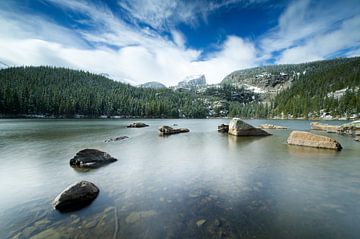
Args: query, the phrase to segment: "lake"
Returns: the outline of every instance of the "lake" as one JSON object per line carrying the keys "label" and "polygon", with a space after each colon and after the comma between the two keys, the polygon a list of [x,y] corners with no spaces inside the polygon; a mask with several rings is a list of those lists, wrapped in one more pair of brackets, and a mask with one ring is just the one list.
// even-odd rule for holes
{"label": "lake", "polygon": [[[310,121],[300,120],[245,120],[251,124],[271,123],[289,127],[289,130],[266,130],[274,135],[267,137],[235,137],[217,132],[217,124],[229,123],[229,119],[208,119],[198,120],[182,119],[140,120],[151,126],[146,128],[125,128],[132,120],[12,120],[0,119],[0,238],[239,238],[360,238],[360,144],[348,136],[316,132],[336,139],[342,144],[343,150],[339,152],[286,145],[286,140],[291,130],[310,130]],[[62,214],[52,208],[52,200],[67,186],[79,180],[87,180],[97,184],[101,193],[90,206],[78,211]],[[119,161],[87,172],[75,170],[69,166],[69,160],[79,151],[86,148],[94,148],[107,152]],[[160,125],[174,125],[191,129],[189,133],[160,137],[158,130]],[[125,135],[130,138],[121,141],[105,143],[106,139]],[[333,121],[326,123],[335,124],[345,123]]]}

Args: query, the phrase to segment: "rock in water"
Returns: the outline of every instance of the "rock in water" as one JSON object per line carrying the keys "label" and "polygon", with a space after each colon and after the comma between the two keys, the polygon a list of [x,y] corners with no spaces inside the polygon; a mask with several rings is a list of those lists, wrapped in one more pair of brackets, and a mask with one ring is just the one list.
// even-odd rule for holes
{"label": "rock in water", "polygon": [[117,161],[117,159],[112,157],[107,153],[94,149],[85,149],[80,151],[73,157],[75,158],[70,159],[70,164],[72,167],[85,168],[97,168],[106,164],[108,164]]}
{"label": "rock in water", "polygon": [[334,125],[324,124],[317,122],[311,122],[310,125],[311,125],[311,129],[315,130],[319,130],[328,132],[329,133],[338,133],[339,130],[339,126]]}
{"label": "rock in water", "polygon": [[146,124],[141,122],[135,122],[127,126],[127,128],[140,128],[150,126]]}
{"label": "rock in water", "polygon": [[113,138],[111,138],[104,141],[106,142],[111,142],[123,140],[129,138],[128,136],[121,136]]}
{"label": "rock in water", "polygon": [[230,121],[229,130],[229,134],[237,136],[267,136],[272,135],[267,132],[261,129],[256,128],[246,123],[240,119],[238,118],[234,118]]}
{"label": "rock in water", "polygon": [[349,122],[351,123],[344,124],[339,127],[339,133],[351,135],[355,137],[360,136],[360,120],[356,120],[358,121]]}
{"label": "rock in water", "polygon": [[159,128],[160,134],[161,135],[168,135],[181,133],[185,133],[191,131],[188,129],[184,128],[180,128],[176,129],[169,126],[163,126]]}
{"label": "rock in water", "polygon": [[329,137],[317,135],[308,132],[300,131],[295,131],[291,132],[286,142],[290,145],[294,145],[312,147],[318,148],[331,149],[341,151],[342,147],[337,141]]}
{"label": "rock in water", "polygon": [[86,181],[81,181],[69,186],[54,199],[53,204],[54,208],[62,212],[67,212],[77,210],[82,208],[90,204],[99,194],[99,190],[97,186],[90,182]]}
{"label": "rock in water", "polygon": [[270,124],[262,124],[257,128],[266,129],[287,129],[287,127],[281,126]]}
{"label": "rock in water", "polygon": [[222,124],[218,126],[218,132],[224,133],[228,133],[229,129],[229,125]]}

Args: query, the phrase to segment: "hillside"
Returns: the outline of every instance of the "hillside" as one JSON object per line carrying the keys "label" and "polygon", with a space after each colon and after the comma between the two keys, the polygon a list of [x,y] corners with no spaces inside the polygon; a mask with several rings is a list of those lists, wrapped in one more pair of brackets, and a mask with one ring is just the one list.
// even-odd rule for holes
{"label": "hillside", "polygon": [[296,81],[300,79],[307,79],[309,75],[315,74],[317,72],[325,72],[329,69],[359,60],[359,58],[341,58],[333,60],[317,61],[313,62],[298,64],[271,65],[252,68],[233,72],[224,78],[221,83],[224,84],[228,84],[246,88],[262,95],[263,100],[268,101],[274,97],[277,94],[289,88]]}
{"label": "hillside", "polygon": [[84,115],[88,117],[96,117],[102,115],[110,116],[133,117],[205,117],[207,113],[202,102],[196,99],[191,92],[174,92],[168,89],[150,89],[134,87],[129,85],[113,81],[101,75],[97,75],[87,72],[67,69],[63,68],[43,67],[14,67],[0,70],[0,115],[7,116],[32,115],[41,115],[58,117],[63,116],[73,117],[75,115]]}

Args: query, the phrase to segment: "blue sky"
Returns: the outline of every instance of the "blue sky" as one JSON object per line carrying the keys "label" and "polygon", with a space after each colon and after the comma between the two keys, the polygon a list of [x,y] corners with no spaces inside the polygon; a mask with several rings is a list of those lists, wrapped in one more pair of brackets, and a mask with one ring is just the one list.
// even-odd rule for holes
{"label": "blue sky", "polygon": [[360,4],[358,0],[321,0],[317,1],[305,0],[294,1],[246,0],[211,1],[202,0],[198,1],[160,0],[110,0],[106,1],[44,0],[1,0],[0,5],[0,61],[10,65],[46,65],[61,66],[107,74],[113,79],[128,82],[135,85],[149,81],[158,81],[168,85],[173,85],[190,75],[204,74],[210,84],[219,82],[228,74],[236,70],[262,65],[271,64],[298,63],[340,57],[360,56]]}

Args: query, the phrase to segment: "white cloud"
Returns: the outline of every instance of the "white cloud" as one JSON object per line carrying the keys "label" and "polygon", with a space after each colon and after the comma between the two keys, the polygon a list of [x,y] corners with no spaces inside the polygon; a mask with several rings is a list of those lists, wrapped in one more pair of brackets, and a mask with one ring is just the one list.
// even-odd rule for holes
{"label": "white cloud", "polygon": [[[232,71],[260,65],[267,60],[272,59],[275,51],[281,52],[277,59],[278,63],[294,63],[326,58],[345,48],[354,49],[347,55],[355,55],[359,53],[360,32],[355,30],[360,28],[360,19],[358,7],[354,5],[353,9],[343,9],[337,4],[332,5],[321,11],[322,5],[307,1],[293,2],[280,17],[278,26],[263,36],[260,42],[252,41],[235,36],[229,36],[218,46],[218,50],[208,55],[206,59],[199,59],[203,54],[202,50],[197,50],[187,47],[186,38],[180,31],[175,28],[173,23],[178,21],[194,24],[193,16],[201,17],[205,19],[210,12],[224,5],[218,4],[210,4],[200,11],[198,5],[201,1],[184,9],[180,8],[174,13],[173,4],[184,4],[183,1],[168,2],[164,5],[159,5],[162,1],[154,1],[153,9],[142,7],[136,14],[132,8],[142,1],[136,0],[132,6],[126,1],[122,1],[135,18],[147,22],[152,28],[141,27],[137,24],[129,24],[115,15],[106,5],[94,5],[87,2],[64,0],[46,0],[50,3],[67,11],[73,11],[77,17],[75,20],[89,27],[78,30],[61,26],[47,17],[25,13],[14,7],[10,9],[0,9],[0,61],[13,65],[49,65],[62,66],[86,70],[97,73],[106,73],[116,80],[138,84],[150,81],[158,81],[167,85],[174,85],[189,75],[204,74],[210,84],[219,82]],[[166,29],[168,36],[160,35],[154,28]],[[223,4],[231,4],[234,2],[230,1]]]}
{"label": "white cloud", "polygon": [[[205,60],[199,61],[200,51],[185,47],[185,37],[175,29],[171,30],[172,40],[167,39],[149,29],[135,28],[130,27],[120,19],[114,16],[110,10],[105,7],[86,4],[82,2],[50,0],[50,2],[67,10],[75,11],[85,15],[86,23],[92,26],[92,31],[74,32],[69,29],[62,28],[39,17],[35,17],[39,26],[45,26],[44,31],[48,28],[56,39],[48,38],[47,34],[38,34],[33,25],[25,22],[34,17],[29,15],[25,19],[17,17],[19,13],[6,14],[0,13],[0,21],[17,28],[16,34],[7,34],[12,31],[8,27],[0,26],[1,35],[9,36],[0,40],[0,59],[15,65],[49,65],[64,66],[79,69],[83,69],[98,73],[106,73],[116,80],[126,80],[134,84],[138,84],[150,81],[158,81],[168,85],[173,85],[188,75],[197,74],[205,74],[208,82],[213,83],[220,82],[224,77],[235,69],[254,65],[256,54],[254,45],[238,37],[233,36],[228,38],[218,52],[213,53]],[[77,42],[84,42],[83,38],[95,47],[80,46]],[[120,50],[112,49],[109,45],[117,46]]]}
{"label": "white cloud", "polygon": [[357,1],[347,0],[336,2],[302,0],[304,1],[295,1],[291,3],[279,18],[277,26],[262,37],[260,45],[263,52],[272,56],[275,51],[280,52],[280,56],[277,57],[277,63],[298,63],[308,61],[325,59],[335,54],[339,51],[349,47],[359,46],[360,44],[359,29],[360,6]]}

